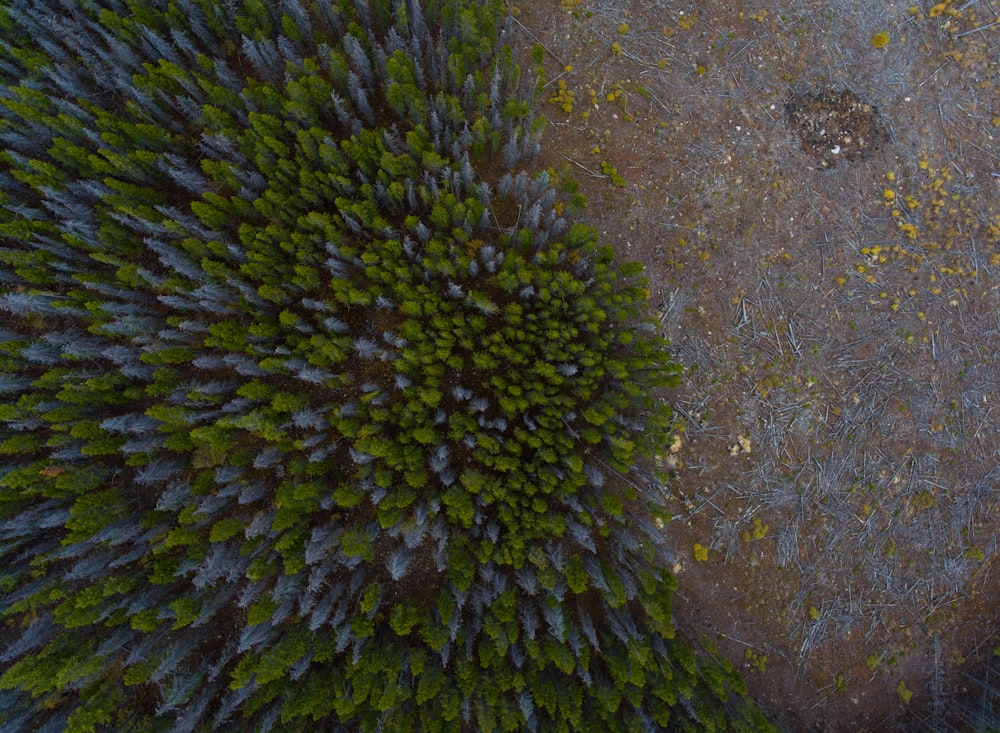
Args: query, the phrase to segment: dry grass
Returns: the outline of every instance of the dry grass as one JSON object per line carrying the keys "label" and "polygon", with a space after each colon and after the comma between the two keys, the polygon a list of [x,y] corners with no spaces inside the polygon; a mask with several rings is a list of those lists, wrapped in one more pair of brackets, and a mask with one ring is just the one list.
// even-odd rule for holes
{"label": "dry grass", "polygon": [[[519,34],[547,48],[545,165],[577,178],[591,202],[586,215],[625,256],[645,261],[659,313],[689,378],[674,398],[684,432],[673,483],[677,520],[670,528],[682,556],[696,541],[710,549],[708,562],[687,562],[681,577],[681,616],[730,640],[734,660],[746,649],[769,656],[765,671],[747,666],[752,687],[793,730],[822,721],[832,730],[877,729],[906,707],[941,708],[960,663],[995,626],[1000,434],[1000,99],[1000,3],[985,0],[917,5],[880,1],[750,3],[545,0],[519,6]],[[877,108],[889,139],[863,158],[817,169],[784,117],[784,102],[794,93],[844,89]],[[914,693],[906,706],[896,691],[901,681]]]}

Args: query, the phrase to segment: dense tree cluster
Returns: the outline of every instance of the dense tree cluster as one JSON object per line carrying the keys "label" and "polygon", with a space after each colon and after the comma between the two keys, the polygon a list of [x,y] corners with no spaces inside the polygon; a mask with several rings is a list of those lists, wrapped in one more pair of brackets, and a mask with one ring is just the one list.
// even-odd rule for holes
{"label": "dense tree cluster", "polygon": [[524,81],[502,41],[503,7],[497,2],[389,0],[118,0],[69,2],[24,0],[0,8],[0,465],[0,726],[7,730],[644,730],[762,730],[761,714],[742,700],[739,676],[675,639],[670,614],[672,578],[662,565],[652,502],[631,467],[664,443],[671,416],[657,392],[678,378],[663,343],[644,322],[641,267],[617,264],[589,227],[565,222],[548,177],[529,178],[517,165],[537,148]]}

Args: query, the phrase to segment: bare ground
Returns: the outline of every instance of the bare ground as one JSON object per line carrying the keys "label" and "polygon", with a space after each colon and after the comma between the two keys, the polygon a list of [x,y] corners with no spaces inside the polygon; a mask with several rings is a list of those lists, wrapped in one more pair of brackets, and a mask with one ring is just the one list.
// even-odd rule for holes
{"label": "bare ground", "polygon": [[[575,178],[590,201],[584,215],[623,256],[646,263],[653,304],[688,376],[674,398],[681,432],[664,450],[676,520],[665,528],[680,560],[677,618],[688,630],[720,638],[722,650],[743,667],[752,691],[788,730],[877,731],[946,714],[968,667],[989,654],[1000,614],[997,535],[1000,489],[1000,4],[995,0],[908,4],[886,0],[745,2],[588,0],[539,0],[514,6],[517,40],[546,49],[542,110],[547,120],[540,162],[564,180]],[[861,104],[879,131],[859,145],[846,109]],[[821,100],[844,113],[826,130]],[[804,122],[802,104],[817,107]]]}

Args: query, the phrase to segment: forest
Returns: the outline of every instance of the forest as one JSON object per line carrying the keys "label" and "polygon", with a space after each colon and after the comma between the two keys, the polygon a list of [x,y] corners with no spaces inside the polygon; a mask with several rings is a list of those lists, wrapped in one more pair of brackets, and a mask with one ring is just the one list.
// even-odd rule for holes
{"label": "forest", "polygon": [[768,731],[773,727],[711,640],[678,634],[670,609],[676,582],[664,543],[663,475],[656,460],[676,424],[669,398],[681,375],[649,312],[642,266],[618,256],[579,215],[571,181],[527,167],[541,143],[534,108],[542,80],[541,49],[513,49],[507,8],[497,0],[281,0],[13,1],[0,6],[0,392],[0,728],[6,731],[500,731]]}

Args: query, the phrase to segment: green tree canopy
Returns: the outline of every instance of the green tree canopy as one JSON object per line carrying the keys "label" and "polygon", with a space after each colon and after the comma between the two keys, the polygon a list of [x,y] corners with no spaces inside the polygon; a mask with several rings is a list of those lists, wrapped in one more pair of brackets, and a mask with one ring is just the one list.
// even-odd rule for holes
{"label": "green tree canopy", "polygon": [[742,700],[742,682],[726,664],[700,658],[673,635],[669,575],[653,520],[659,504],[633,466],[665,443],[672,418],[660,392],[678,379],[666,347],[643,316],[645,292],[638,265],[619,265],[589,227],[563,221],[548,177],[530,177],[517,167],[537,146],[527,87],[501,38],[505,16],[500,2],[121,0],[69,2],[7,2],[0,10],[0,312],[0,592],[0,725],[10,730],[648,730],[762,730],[761,714]]}

